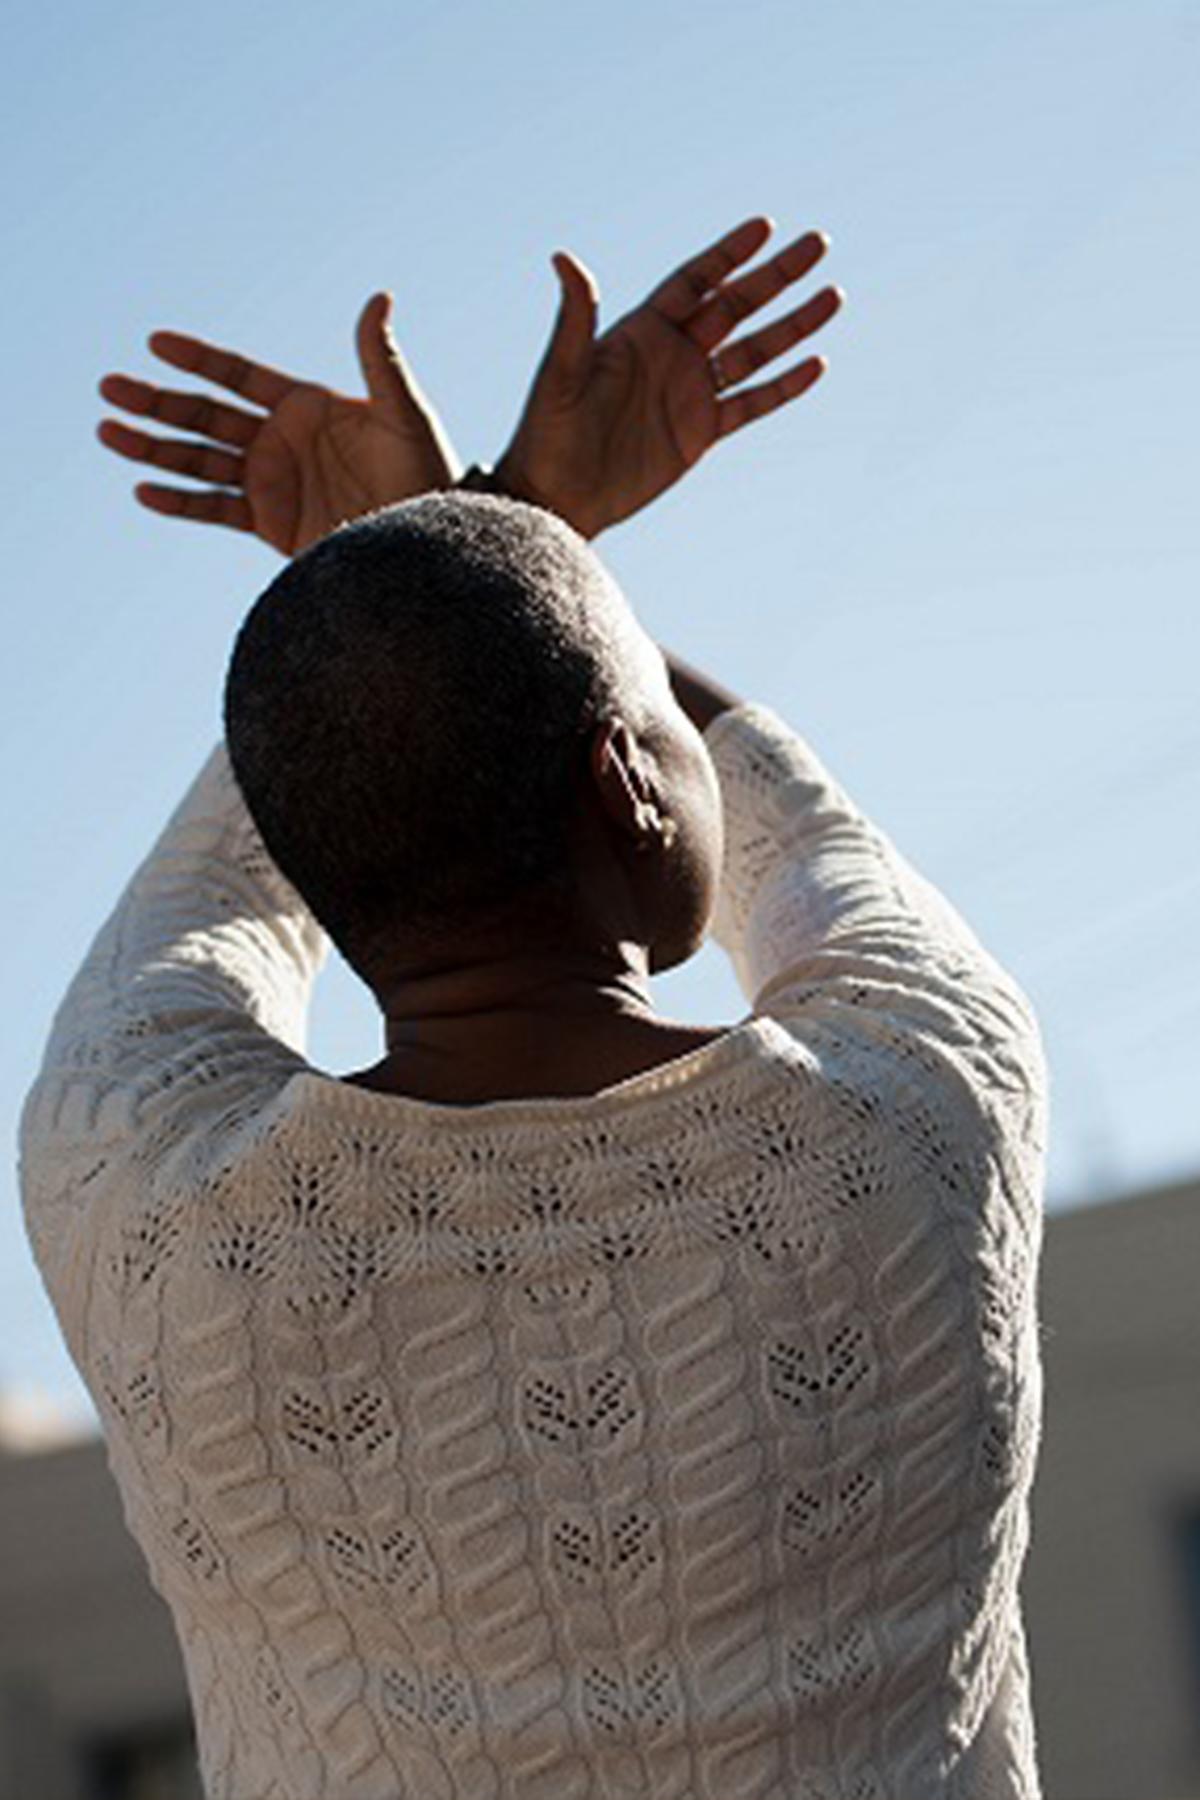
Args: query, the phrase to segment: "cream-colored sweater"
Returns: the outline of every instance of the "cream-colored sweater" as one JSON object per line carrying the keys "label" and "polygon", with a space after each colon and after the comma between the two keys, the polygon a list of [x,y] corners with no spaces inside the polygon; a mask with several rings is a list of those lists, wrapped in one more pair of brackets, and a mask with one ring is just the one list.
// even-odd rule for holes
{"label": "cream-colored sweater", "polygon": [[310,1067],[300,1047],[324,938],[266,855],[217,749],[100,934],[61,1006],[22,1127],[24,1205],[33,1246],[68,1346],[99,1408],[128,1523],[177,1622],[210,1800],[1032,1800],[1039,1793],[1018,1592],[1042,1397],[1034,1291],[1041,1223],[1045,1077],[1036,1027],[1020,991],[771,711],[745,706],[707,731],[722,785],[729,841],[715,935],[731,954],[754,1015],[708,1046],[591,1097],[441,1107],[361,1090]]}

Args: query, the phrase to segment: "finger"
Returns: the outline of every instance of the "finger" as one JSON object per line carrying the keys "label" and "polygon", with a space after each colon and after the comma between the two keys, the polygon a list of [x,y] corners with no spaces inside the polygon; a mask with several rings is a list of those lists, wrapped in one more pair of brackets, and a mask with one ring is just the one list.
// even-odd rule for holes
{"label": "finger", "polygon": [[100,394],[112,404],[137,415],[149,417],[222,443],[245,449],[252,443],[262,424],[261,417],[198,394],[190,394],[160,388],[153,384],[120,374],[105,375],[99,384]]}
{"label": "finger", "polygon": [[153,333],[148,340],[150,349],[162,360],[213,383],[230,389],[255,404],[271,410],[299,384],[296,378],[201,339],[178,333],[160,330]]}
{"label": "finger", "polygon": [[225,449],[181,440],[161,439],[114,420],[102,420],[97,428],[97,435],[105,446],[123,457],[222,486],[240,488],[243,482],[244,459]]}
{"label": "finger", "polygon": [[215,523],[251,533],[254,529],[250,507],[242,496],[219,491],[193,492],[143,482],[134,489],[136,497],[141,504],[158,513],[205,523]]}
{"label": "finger", "polygon": [[544,369],[566,384],[573,385],[582,377],[588,362],[595,335],[599,305],[598,286],[590,270],[568,251],[557,251],[551,259],[560,283],[560,304],[544,361]]}
{"label": "finger", "polygon": [[771,220],[762,215],[747,220],[723,236],[701,253],[685,262],[650,294],[646,303],[672,323],[681,323],[688,319],[708,294],[725,280],[727,276],[761,248],[774,228]]}
{"label": "finger", "polygon": [[758,267],[735,280],[727,283],[693,314],[686,327],[689,336],[701,349],[710,350],[723,341],[739,322],[767,304],[786,288],[810,272],[826,253],[830,241],[820,232],[808,232]]}
{"label": "finger", "polygon": [[808,391],[825,372],[827,365],[823,357],[809,359],[771,380],[741,391],[720,401],[717,408],[717,436],[725,436],[759,419]]}
{"label": "finger", "polygon": [[393,417],[410,415],[414,408],[421,409],[421,397],[416,383],[391,330],[392,296],[385,291],[372,296],[363,308],[356,330],[356,343],[360,365],[370,398]]}
{"label": "finger", "polygon": [[722,386],[726,388],[737,385],[800,341],[816,332],[836,315],[844,301],[844,294],[838,288],[827,288],[784,317],[727,345],[721,350],[719,360]]}

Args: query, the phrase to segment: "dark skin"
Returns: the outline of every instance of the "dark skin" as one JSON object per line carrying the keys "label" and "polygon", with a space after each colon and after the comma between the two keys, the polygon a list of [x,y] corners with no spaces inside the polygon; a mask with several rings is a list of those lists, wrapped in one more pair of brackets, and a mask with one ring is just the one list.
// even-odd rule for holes
{"label": "dark skin", "polygon": [[[386,1053],[378,1064],[344,1078],[368,1088],[443,1104],[594,1093],[706,1044],[728,1028],[683,1026],[656,1013],[649,974],[677,964],[698,949],[710,920],[722,852],[719,792],[701,732],[737,696],[659,651],[612,589],[631,675],[627,707],[595,726],[577,793],[570,847],[571,904],[532,892],[520,904],[436,944],[398,931],[384,964],[365,971],[385,1019]],[[596,338],[596,284],[566,252],[554,258],[562,290],[558,318],[516,430],[495,471],[505,492],[553,510],[589,538],[650,503],[721,439],[806,393],[825,371],[824,359],[810,356],[759,381],[750,379],[835,316],[843,296],[827,287],[774,321],[730,339],[737,326],[812,270],[828,246],[812,231],[746,270],[774,229],[765,218],[751,218],[675,270],[640,305]],[[448,439],[391,337],[389,296],[369,300],[358,322],[358,346],[368,397],[356,400],[181,333],[157,332],[149,342],[159,359],[231,391],[251,407],[114,374],[100,382],[104,398],[126,411],[196,435],[163,437],[112,419],[98,428],[103,443],[124,457],[213,484],[198,491],[145,482],[136,496],[153,511],[253,532],[285,554],[295,554],[345,519],[456,481],[460,469]]]}
{"label": "dark skin", "polygon": [[[644,702],[654,708],[660,734],[650,755],[623,719],[610,719],[594,733],[573,826],[571,849],[574,903],[565,916],[558,908],[540,911],[535,896],[514,914],[462,935],[440,954],[421,942],[372,984],[386,1021],[387,1054],[377,1066],[347,1078],[364,1086],[444,1103],[593,1093],[721,1036],[723,1028],[686,1026],[662,1018],[654,1008],[648,982],[650,971],[682,961],[699,947],[713,907],[721,850],[719,795],[707,750],[671,690],[666,662],[645,634],[637,653],[645,661]],[[707,704],[720,711],[729,700],[707,688]]]}

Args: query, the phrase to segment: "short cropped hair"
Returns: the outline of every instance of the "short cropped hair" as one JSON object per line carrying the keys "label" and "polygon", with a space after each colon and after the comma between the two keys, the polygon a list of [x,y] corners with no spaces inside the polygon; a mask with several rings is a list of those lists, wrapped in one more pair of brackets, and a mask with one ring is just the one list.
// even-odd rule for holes
{"label": "short cropped hair", "polygon": [[349,961],[364,973],[401,931],[425,937],[493,911],[528,889],[565,878],[575,783],[590,728],[622,688],[617,616],[625,603],[583,540],[549,512],[489,496],[455,493],[421,497],[340,528],[287,566],[254,604],[236,639],[225,686],[224,719],[231,766],[268,851]]}

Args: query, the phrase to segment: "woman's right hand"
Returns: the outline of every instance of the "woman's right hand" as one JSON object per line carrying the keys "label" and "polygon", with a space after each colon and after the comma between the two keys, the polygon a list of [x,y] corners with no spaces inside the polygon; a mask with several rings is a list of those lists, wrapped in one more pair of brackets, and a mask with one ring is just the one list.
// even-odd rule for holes
{"label": "woman's right hand", "polygon": [[355,399],[188,335],[158,330],[149,339],[151,351],[164,362],[238,395],[257,412],[193,391],[181,392],[122,374],[106,374],[99,386],[105,400],[127,412],[194,435],[186,438],[158,436],[115,419],[102,420],[97,433],[107,448],[128,459],[211,484],[195,490],[146,481],[134,490],[142,505],[164,514],[252,532],[288,557],[296,554],[346,520],[427,491],[452,487],[461,470],[448,437],[405,363],[390,330],[391,296],[380,292],[367,301],[357,325],[357,346],[368,397]]}

